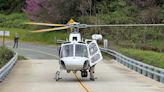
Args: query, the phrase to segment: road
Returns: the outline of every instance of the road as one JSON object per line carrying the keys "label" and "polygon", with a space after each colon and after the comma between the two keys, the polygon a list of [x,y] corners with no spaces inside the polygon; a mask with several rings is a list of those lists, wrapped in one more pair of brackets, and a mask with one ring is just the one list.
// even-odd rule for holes
{"label": "road", "polygon": [[[53,79],[56,71],[59,69],[58,61],[56,60],[58,51],[57,47],[53,46],[41,45],[37,44],[21,43],[19,47],[20,48],[14,49],[21,55],[23,55],[29,58],[29,60],[19,61],[17,63],[13,69],[2,83],[0,83],[0,92],[164,92],[164,84],[155,81],[141,75],[135,72],[130,70],[122,65],[118,63],[114,60],[104,60],[98,64],[96,66],[96,72],[95,74],[97,78],[95,81],[90,81],[89,78],[82,78],[81,79],[79,71],[77,74],[71,73],[67,74],[66,72],[62,72],[61,77],[62,75],[62,79],[57,82]],[[12,43],[6,43],[11,47]]]}

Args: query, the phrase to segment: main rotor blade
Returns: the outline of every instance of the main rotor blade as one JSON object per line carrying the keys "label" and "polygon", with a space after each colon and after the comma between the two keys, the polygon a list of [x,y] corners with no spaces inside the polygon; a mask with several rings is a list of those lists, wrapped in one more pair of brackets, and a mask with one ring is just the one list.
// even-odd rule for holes
{"label": "main rotor blade", "polygon": [[164,24],[112,24],[110,25],[87,25],[87,27],[134,27],[137,26],[135,27],[139,26],[137,27],[142,26],[140,27],[149,26],[164,26]]}
{"label": "main rotor blade", "polygon": [[48,29],[44,29],[33,31],[32,32],[36,33],[43,32],[47,32],[51,31],[62,30],[70,28],[66,26],[64,27],[52,28]]}
{"label": "main rotor blade", "polygon": [[24,23],[27,24],[38,25],[51,26],[67,26],[64,24],[53,24],[45,23],[41,23],[29,22]]}

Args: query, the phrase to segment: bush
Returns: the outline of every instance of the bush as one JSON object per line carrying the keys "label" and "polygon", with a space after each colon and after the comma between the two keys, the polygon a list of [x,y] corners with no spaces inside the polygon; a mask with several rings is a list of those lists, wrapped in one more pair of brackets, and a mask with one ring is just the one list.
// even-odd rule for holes
{"label": "bush", "polygon": [[8,47],[2,46],[0,48],[0,67],[1,67],[5,64],[13,57],[14,53],[14,52],[7,48]]}
{"label": "bush", "polygon": [[0,14],[0,27],[16,28],[21,28],[25,29],[26,28],[30,28],[29,25],[27,25],[23,24],[23,23],[28,21],[25,15],[25,14],[18,13],[14,13],[9,15]]}
{"label": "bush", "polygon": [[143,62],[157,67],[164,68],[164,62],[163,64],[164,60],[164,54],[163,53],[159,53],[151,51],[147,51],[135,49],[123,48],[119,48],[118,51],[130,57],[138,60]]}

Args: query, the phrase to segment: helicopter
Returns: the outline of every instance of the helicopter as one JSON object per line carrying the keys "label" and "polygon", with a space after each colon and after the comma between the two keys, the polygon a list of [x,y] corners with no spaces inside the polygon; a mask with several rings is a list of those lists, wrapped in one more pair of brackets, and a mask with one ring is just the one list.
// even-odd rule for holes
{"label": "helicopter", "polygon": [[101,52],[97,43],[97,40],[101,40],[102,38],[103,37],[99,34],[96,34],[92,35],[92,39],[87,39],[84,41],[82,40],[81,35],[79,32],[79,29],[82,28],[86,28],[87,25],[85,24],[81,24],[77,22],[76,22],[72,19],[66,24],[57,24],[41,23],[29,22],[25,24],[39,25],[52,26],[59,27],[57,28],[44,29],[33,31],[32,32],[36,33],[53,31],[56,30],[70,29],[71,31],[69,35],[69,40],[62,43],[60,47],[59,48],[59,61],[60,69],[56,72],[55,77],[56,81],[57,81],[62,78],[60,76],[61,71],[66,70],[68,74],[69,73],[72,71],[75,73],[78,71],[82,72],[81,73],[81,77],[86,77],[88,76],[88,72],[90,72],[90,80],[95,80],[94,73],[94,69],[95,65],[103,59]]}
{"label": "helicopter", "polygon": [[60,68],[57,72],[56,70],[55,79],[57,82],[59,79],[63,79],[60,76],[61,72],[66,69],[67,73],[70,73],[71,71],[75,73],[78,71],[82,72],[81,73],[81,77],[87,77],[89,72],[90,74],[90,80],[94,81],[96,79],[94,75],[95,71],[94,69],[97,63],[99,63],[103,58],[101,52],[97,43],[97,40],[102,40],[102,35],[100,34],[94,34],[92,35],[92,39],[86,39],[84,42],[79,31],[80,28],[97,27],[97,26],[102,27],[125,27],[132,26],[130,27],[141,26],[164,26],[164,24],[120,24],[102,25],[93,25],[81,24],[77,22],[76,23],[73,19],[69,19],[71,20],[66,24],[57,24],[43,23],[27,22],[26,24],[49,26],[54,27],[55,28],[44,29],[32,31],[32,32],[36,33],[53,31],[57,30],[61,30],[70,29],[71,31],[69,35],[69,39],[68,41],[64,41],[59,48],[59,62]]}

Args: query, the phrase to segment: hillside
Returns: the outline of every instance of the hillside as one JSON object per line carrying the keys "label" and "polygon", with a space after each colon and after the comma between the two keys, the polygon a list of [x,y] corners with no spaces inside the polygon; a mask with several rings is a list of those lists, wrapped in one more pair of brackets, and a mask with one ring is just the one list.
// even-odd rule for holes
{"label": "hillside", "polygon": [[[60,23],[66,24],[68,20],[72,18],[81,23],[92,24],[164,24],[164,0],[13,0],[0,0],[0,30],[6,30],[11,32],[10,40],[13,40],[14,33],[18,33],[21,41],[30,42],[36,42],[50,44],[54,44],[56,39],[61,39],[65,40],[68,36],[69,31],[58,31],[42,33],[30,33],[34,30],[48,28],[44,26],[37,26],[25,25],[24,22],[33,21],[37,22]],[[108,39],[110,44],[110,48],[114,49],[126,55],[144,62],[150,64],[160,67],[164,67],[163,63],[164,41],[164,27],[162,26],[160,27],[98,27],[85,29],[81,29],[81,33],[84,38],[90,38],[92,34],[97,33],[101,33],[104,39]],[[103,40],[98,43],[103,44]]]}
{"label": "hillside", "polygon": [[[63,0],[26,0],[24,1],[20,0],[16,0],[14,3],[13,0],[1,0],[0,7],[1,12],[0,17],[0,29],[12,28],[10,29],[15,28],[29,30],[33,30],[45,28],[46,27],[38,26],[25,25],[22,23],[29,21],[45,22],[54,23],[66,23],[70,18],[74,18],[77,21],[81,23],[94,24],[121,24],[152,23],[150,24],[159,23],[164,23],[164,0],[88,0],[71,0],[67,1]],[[101,33],[105,39],[109,39],[110,43],[118,46],[132,48],[137,48],[147,50],[151,50],[159,52],[164,52],[164,27],[103,27],[99,28],[84,29],[81,32],[85,38],[90,38],[91,34],[96,33]],[[51,39],[54,37],[41,38],[46,36],[42,34],[39,34],[41,39]],[[10,2],[12,4],[9,6]],[[60,37],[63,38],[65,37]],[[41,40],[44,41],[46,40]]]}

